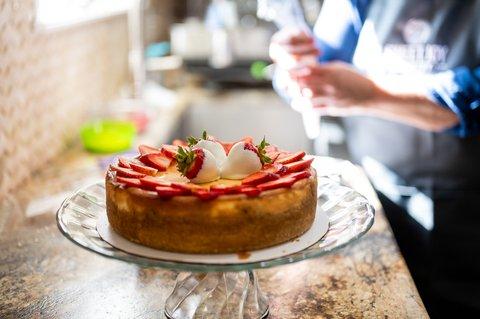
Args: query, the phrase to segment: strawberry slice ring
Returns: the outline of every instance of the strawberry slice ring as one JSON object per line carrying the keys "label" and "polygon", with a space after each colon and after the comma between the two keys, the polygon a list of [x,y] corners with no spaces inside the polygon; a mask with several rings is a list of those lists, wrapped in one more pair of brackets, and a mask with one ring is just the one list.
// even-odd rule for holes
{"label": "strawberry slice ring", "polygon": [[[204,131],[201,138],[189,137],[188,141],[176,140],[171,144],[163,144],[161,148],[144,145],[138,147],[140,155],[134,159],[119,157],[117,165],[111,165],[109,170],[114,172],[113,177],[119,184],[126,188],[132,187],[145,190],[145,194],[139,191],[135,192],[152,198],[155,192],[159,198],[171,198],[177,196],[188,196],[195,197],[203,201],[210,201],[220,196],[237,195],[243,195],[247,197],[257,197],[266,192],[277,189],[289,189],[297,182],[304,179],[309,179],[312,175],[310,167],[313,159],[304,159],[306,154],[302,151],[291,153],[280,149],[276,146],[269,144],[264,137],[260,144],[255,145],[253,138],[247,136],[234,143],[223,142]],[[191,182],[179,182],[179,178],[170,179],[161,176],[168,176],[176,169],[177,173]],[[225,184],[215,181],[220,178],[235,179],[239,181],[234,184]],[[226,153],[228,158],[218,161],[217,155],[225,157]]]}

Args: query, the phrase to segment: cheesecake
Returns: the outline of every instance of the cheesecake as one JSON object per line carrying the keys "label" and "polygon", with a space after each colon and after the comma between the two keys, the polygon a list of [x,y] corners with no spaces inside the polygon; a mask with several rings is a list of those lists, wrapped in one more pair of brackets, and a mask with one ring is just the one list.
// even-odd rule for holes
{"label": "cheesecake", "polygon": [[316,193],[317,185],[316,171],[311,165],[313,158],[307,158],[304,151],[288,152],[268,143],[264,139],[256,145],[250,136],[235,142],[224,142],[205,133],[200,138],[190,137],[185,140],[176,140],[159,148],[143,145],[139,145],[139,155],[133,158],[120,157],[108,169],[106,175],[106,193],[107,215],[110,226],[120,235],[130,241],[156,249],[173,252],[200,254],[240,253],[269,247],[293,240],[308,230],[312,225],[315,215],[317,199]]}

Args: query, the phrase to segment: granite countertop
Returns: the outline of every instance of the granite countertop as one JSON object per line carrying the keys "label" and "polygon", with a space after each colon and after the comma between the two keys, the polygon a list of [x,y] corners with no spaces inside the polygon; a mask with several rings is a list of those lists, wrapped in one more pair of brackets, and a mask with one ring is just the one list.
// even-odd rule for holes
{"label": "granite countertop", "polygon": [[[106,160],[85,153],[78,147],[74,147],[44,170],[38,173],[27,183],[1,201],[0,206],[0,318],[162,318],[164,302],[172,287],[176,276],[176,272],[154,268],[147,268],[98,256],[74,245],[60,234],[56,226],[55,211],[62,199],[79,186],[102,178],[102,164]],[[427,314],[377,199],[365,175],[352,164],[341,168],[346,182],[370,199],[376,208],[376,219],[373,228],[360,240],[335,253],[315,259],[258,271],[260,283],[270,302],[270,319],[303,318],[428,318]],[[332,161],[325,159],[325,168]]]}

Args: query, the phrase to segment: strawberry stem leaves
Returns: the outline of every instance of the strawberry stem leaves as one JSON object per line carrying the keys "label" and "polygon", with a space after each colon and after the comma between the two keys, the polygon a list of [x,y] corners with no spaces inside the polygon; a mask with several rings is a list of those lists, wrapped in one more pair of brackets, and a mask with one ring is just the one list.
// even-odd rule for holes
{"label": "strawberry stem leaves", "polygon": [[187,142],[189,147],[193,147],[195,145],[201,140],[208,140],[208,135],[206,131],[207,130],[204,130],[201,137],[199,138],[195,138],[197,137],[191,136],[187,137]]}
{"label": "strawberry stem leaves", "polygon": [[265,148],[270,145],[267,141],[266,143],[265,137],[264,137],[259,145],[257,145],[258,154],[262,165],[264,165],[272,162],[272,160],[268,155],[267,157]]}
{"label": "strawberry stem leaves", "polygon": [[178,151],[176,156],[177,166],[176,166],[178,171],[184,176],[186,175],[188,169],[193,162],[195,158],[195,154],[192,150],[179,146]]}

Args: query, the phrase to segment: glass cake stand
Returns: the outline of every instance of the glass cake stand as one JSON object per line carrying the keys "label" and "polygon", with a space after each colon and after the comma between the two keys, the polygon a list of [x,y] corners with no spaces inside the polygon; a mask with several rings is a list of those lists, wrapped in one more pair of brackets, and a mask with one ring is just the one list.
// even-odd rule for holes
{"label": "glass cake stand", "polygon": [[329,227],[327,232],[319,241],[307,248],[278,258],[253,262],[232,263],[228,264],[182,262],[149,258],[127,253],[112,246],[102,238],[97,230],[98,216],[106,214],[105,201],[105,190],[103,182],[84,187],[65,200],[57,212],[57,220],[60,231],[70,240],[81,247],[104,256],[144,266],[158,267],[180,271],[174,287],[165,304],[165,314],[167,318],[264,318],[268,316],[269,309],[267,299],[260,289],[254,270],[292,263],[311,258],[318,257],[338,249],[358,239],[370,229],[374,220],[374,210],[365,197],[348,187],[344,186],[330,178],[318,177],[318,207],[325,212],[329,219]]}

